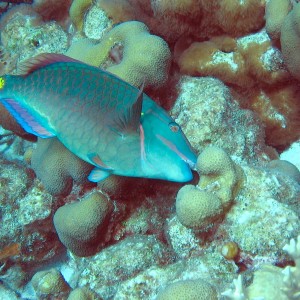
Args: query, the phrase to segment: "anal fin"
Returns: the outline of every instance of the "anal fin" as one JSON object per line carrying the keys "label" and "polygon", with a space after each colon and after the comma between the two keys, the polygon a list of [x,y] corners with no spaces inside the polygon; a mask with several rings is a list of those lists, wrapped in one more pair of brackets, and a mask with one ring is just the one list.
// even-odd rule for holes
{"label": "anal fin", "polygon": [[47,128],[40,123],[42,123],[37,115],[36,116],[27,109],[20,104],[14,99],[10,98],[2,98],[4,99],[0,99],[0,100],[4,106],[9,112],[17,121],[24,129],[26,131],[39,137],[44,138],[48,138],[53,137],[56,135],[54,131],[48,128]]}

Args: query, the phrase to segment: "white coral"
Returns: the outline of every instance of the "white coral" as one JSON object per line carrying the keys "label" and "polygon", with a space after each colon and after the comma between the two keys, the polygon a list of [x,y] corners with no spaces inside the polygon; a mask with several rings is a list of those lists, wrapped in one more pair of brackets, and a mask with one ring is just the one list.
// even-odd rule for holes
{"label": "white coral", "polygon": [[[287,299],[300,299],[300,234],[295,242],[295,239],[291,239],[289,244],[287,244],[282,248],[295,260],[295,267],[287,266],[282,272],[282,277],[277,278],[273,276],[275,281],[278,279],[277,286],[282,286],[281,291],[286,295]],[[227,290],[221,294],[231,300],[262,300],[266,298],[262,297],[250,297],[249,290],[244,287],[242,281],[242,276],[239,274],[238,278],[233,281],[234,288]],[[267,276],[265,280],[270,280]],[[264,285],[263,280],[260,284]],[[269,295],[268,294],[263,296]]]}
{"label": "white coral", "polygon": [[235,300],[245,300],[247,299],[245,295],[245,288],[244,288],[241,275],[238,275],[237,279],[234,279],[233,281],[234,289],[229,289],[223,292],[222,295],[225,296],[230,299]]}
{"label": "white coral", "polygon": [[295,262],[295,267],[287,266],[282,272],[283,276],[283,280],[284,286],[282,290],[286,294],[289,299],[300,299],[300,234],[297,239],[297,243],[294,239],[291,239],[290,243],[285,245],[283,248],[294,260]]}

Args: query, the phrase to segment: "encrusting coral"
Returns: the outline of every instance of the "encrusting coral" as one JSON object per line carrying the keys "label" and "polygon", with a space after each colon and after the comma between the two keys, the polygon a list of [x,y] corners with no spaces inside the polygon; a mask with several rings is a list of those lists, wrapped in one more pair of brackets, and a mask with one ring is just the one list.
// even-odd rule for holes
{"label": "encrusting coral", "polygon": [[101,241],[100,232],[104,230],[105,224],[112,210],[112,204],[108,199],[108,198],[98,191],[93,191],[88,194],[78,202],[67,204],[59,208],[54,215],[53,222],[60,240],[71,252],[78,256],[89,256],[95,254]]}
{"label": "encrusting coral", "polygon": [[[183,76],[178,84],[178,96],[170,113],[181,126],[183,131],[189,138],[190,143],[198,153],[211,144],[221,147],[230,155],[236,157],[240,160],[247,161],[265,160],[266,156],[274,159],[278,158],[278,154],[272,148],[265,145],[265,134],[263,129],[263,125],[255,114],[249,110],[241,109],[229,89],[220,80],[210,77],[195,77]],[[223,142],[230,140],[230,143]]]}
{"label": "encrusting coral", "polygon": [[95,43],[88,39],[84,39],[72,44],[66,54],[71,57],[94,66],[99,66],[116,75],[135,86],[139,87],[143,83],[147,86],[157,87],[165,83],[169,71],[171,55],[167,43],[160,37],[150,34],[146,25],[140,22],[134,21],[129,21],[116,26],[103,36],[99,43]]}
{"label": "encrusting coral", "polygon": [[266,126],[266,134],[267,144],[281,150],[299,137],[299,130],[293,130],[299,128],[300,124],[298,116],[299,114],[299,107],[296,102],[299,97],[299,86],[291,76],[285,67],[283,54],[277,49],[273,47],[267,34],[264,31],[256,34],[240,38],[235,40],[226,36],[218,39],[213,38],[208,41],[193,43],[176,58],[182,73],[188,74],[194,76],[213,76],[220,79],[234,88],[238,95],[237,99],[240,103],[241,107],[255,111]]}

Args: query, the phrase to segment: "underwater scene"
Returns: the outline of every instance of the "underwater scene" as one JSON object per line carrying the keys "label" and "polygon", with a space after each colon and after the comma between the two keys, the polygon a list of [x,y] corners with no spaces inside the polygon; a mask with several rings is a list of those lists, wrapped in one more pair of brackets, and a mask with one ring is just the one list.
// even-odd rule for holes
{"label": "underwater scene", "polygon": [[300,14],[300,3],[295,0],[8,0],[0,3],[0,300],[242,300],[277,300],[300,299]]}

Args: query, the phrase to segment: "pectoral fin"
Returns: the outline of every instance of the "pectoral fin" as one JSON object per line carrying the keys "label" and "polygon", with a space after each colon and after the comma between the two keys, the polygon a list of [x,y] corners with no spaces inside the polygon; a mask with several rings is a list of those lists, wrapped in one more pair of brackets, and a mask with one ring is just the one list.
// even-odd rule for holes
{"label": "pectoral fin", "polygon": [[98,182],[103,180],[110,176],[112,174],[109,172],[98,168],[94,168],[91,172],[88,177],[88,180],[92,182]]}
{"label": "pectoral fin", "polygon": [[95,153],[90,153],[92,154],[88,154],[87,156],[91,162],[93,164],[99,168],[107,171],[111,171],[113,169],[111,168],[104,163],[99,156]]}

